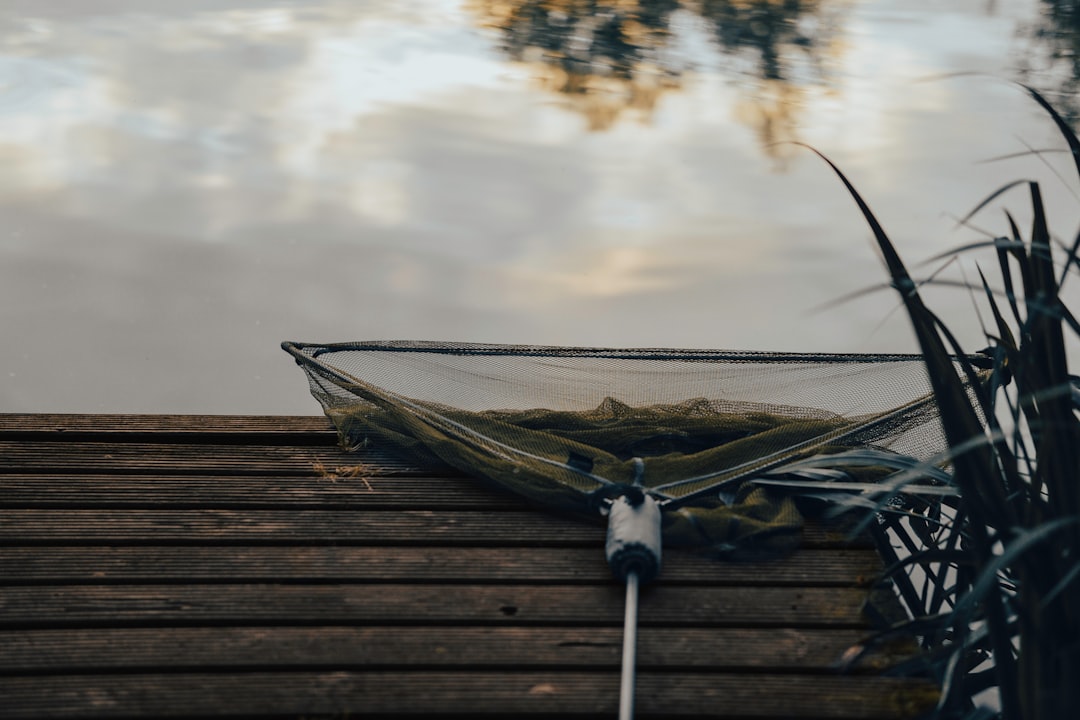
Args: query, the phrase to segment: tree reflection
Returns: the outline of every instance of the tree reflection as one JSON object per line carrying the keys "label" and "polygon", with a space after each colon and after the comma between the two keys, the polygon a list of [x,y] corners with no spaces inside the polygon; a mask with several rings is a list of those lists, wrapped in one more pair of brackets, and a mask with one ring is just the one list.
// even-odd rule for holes
{"label": "tree reflection", "polygon": [[709,23],[720,52],[746,69],[741,75],[752,80],[737,109],[737,117],[755,130],[766,154],[778,160],[793,152],[790,145],[781,145],[781,141],[798,139],[798,111],[802,107],[805,85],[812,83],[827,83],[826,61],[839,49],[834,40],[838,35],[838,13],[831,13],[822,0],[700,0],[697,13]]}
{"label": "tree reflection", "polygon": [[789,56],[793,50],[800,50],[809,55],[821,44],[817,33],[821,23],[814,21],[821,8],[821,3],[816,0],[701,0],[700,15],[713,25],[716,38],[723,51],[731,53],[749,49],[758,52],[760,76],[767,80],[785,80],[788,73]]}
{"label": "tree reflection", "polygon": [[648,116],[662,92],[678,86],[682,68],[665,53],[671,14],[680,8],[679,0],[473,0],[472,4],[483,25],[499,32],[501,49],[514,60],[534,64],[544,86],[571,97],[587,118],[591,129],[606,129],[626,110],[636,110]]}
{"label": "tree reflection", "polygon": [[1053,99],[1056,108],[1074,125],[1080,120],[1080,15],[1080,0],[1042,0],[1040,16],[1025,34],[1039,46],[1038,52],[1024,53],[1019,73],[1024,80],[1038,87]]}
{"label": "tree reflection", "polygon": [[[648,121],[661,95],[679,88],[689,72],[715,61],[724,75],[751,85],[737,115],[751,120],[766,146],[792,136],[800,84],[824,80],[821,60],[836,33],[834,15],[822,9],[829,0],[470,0],[482,25],[497,32],[499,48],[515,61],[529,64],[544,86],[564,96],[587,117],[590,129],[604,130],[628,112]],[[706,36],[718,53],[707,59],[687,48],[686,36]],[[796,67],[810,70],[800,75]]]}

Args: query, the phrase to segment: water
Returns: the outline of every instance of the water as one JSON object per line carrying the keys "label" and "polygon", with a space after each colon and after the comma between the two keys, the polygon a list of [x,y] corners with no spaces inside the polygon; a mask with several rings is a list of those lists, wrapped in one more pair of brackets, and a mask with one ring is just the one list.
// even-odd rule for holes
{"label": "water", "polygon": [[[856,207],[823,163],[791,140],[812,144],[840,165],[871,203],[906,258],[914,263],[981,236],[954,222],[1005,181],[1040,179],[1058,232],[1068,240],[1077,228],[1077,181],[1062,153],[984,162],[1028,149],[1064,147],[1051,122],[1010,80],[1029,81],[1071,114],[1077,108],[1076,23],[1064,1],[807,0],[801,3],[735,2],[546,2],[519,0],[300,1],[244,0],[0,0],[0,378],[0,411],[316,413],[300,372],[277,346],[283,340],[435,339],[486,342],[811,351],[915,351],[905,319],[886,289],[837,306],[829,302],[882,282],[883,272]],[[929,298],[973,350],[985,345],[968,295],[944,288]],[[998,208],[975,219],[993,232],[1004,231]],[[1023,193],[1014,189],[1005,204],[1026,218]]]}

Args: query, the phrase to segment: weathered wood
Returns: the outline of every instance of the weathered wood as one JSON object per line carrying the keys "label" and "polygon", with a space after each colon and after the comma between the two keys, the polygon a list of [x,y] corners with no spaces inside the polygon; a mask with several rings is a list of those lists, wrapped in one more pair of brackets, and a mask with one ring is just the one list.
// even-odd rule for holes
{"label": "weathered wood", "polygon": [[[152,537],[155,543],[238,543],[305,544],[334,543],[339,544],[528,546],[549,547],[594,546],[604,541],[605,531],[598,518],[592,523],[519,507],[496,512],[464,510],[407,510],[381,511],[353,510],[229,510],[207,509],[181,510],[129,509],[56,510],[12,509],[3,511],[4,522],[0,524],[0,544],[99,544],[143,542]],[[845,535],[815,525],[807,527],[806,547],[839,547],[845,544]]]}
{"label": "weathered wood", "polygon": [[[617,705],[618,674],[614,672],[566,673],[538,672],[420,672],[414,673],[329,671],[228,674],[196,673],[121,675],[79,675],[0,678],[0,703],[10,720],[52,715],[130,717],[203,717],[227,714],[268,717],[326,714],[369,717],[380,714],[425,714],[436,708],[469,708],[471,717],[504,714],[581,714],[614,716]],[[812,719],[836,718],[888,720],[912,716],[932,708],[937,694],[926,682],[877,677],[645,672],[638,676],[638,718],[755,718],[778,717]]]}
{"label": "weathered wood", "polygon": [[[502,582],[511,581],[600,583],[611,580],[611,572],[600,548],[474,547],[304,547],[250,546],[201,547],[175,546],[98,547],[30,547],[10,547],[0,552],[0,576],[9,584],[73,583],[205,582],[232,580],[252,582],[297,581],[320,582],[384,582],[388,581],[457,582]],[[874,550],[806,550],[798,555],[774,561],[751,563],[725,563],[686,551],[670,550],[664,553],[663,581],[667,584],[824,587],[865,586],[880,570],[881,562]]]}
{"label": "weathered wood", "polygon": [[347,453],[335,446],[313,445],[174,443],[164,442],[46,442],[31,440],[0,440],[0,472],[98,473],[107,472],[124,473],[195,474],[278,475],[323,476],[340,466],[356,468],[355,473],[362,475],[425,474],[420,469],[396,456],[370,448]]}
{"label": "weathered wood", "polygon": [[158,543],[184,543],[261,542],[281,544],[330,543],[346,544],[351,543],[396,545],[477,545],[558,546],[594,545],[603,541],[603,526],[524,510],[502,512],[427,510],[373,511],[279,510],[94,510],[6,510],[0,529],[0,544],[55,543],[83,543],[142,542],[151,537]]}
{"label": "weathered wood", "polygon": [[[0,717],[293,717],[319,715],[379,717],[614,716],[617,700],[623,594],[603,562],[603,526],[529,509],[522,500],[459,474],[420,469],[373,446],[345,453],[325,417],[0,415]],[[870,630],[866,585],[882,567],[862,537],[850,544],[841,531],[810,522],[799,553],[772,563],[722,563],[667,547],[663,576],[643,591],[640,608],[638,717],[815,718],[895,718],[915,716],[936,699],[936,689],[925,682],[875,677],[877,671],[908,658],[914,646],[904,643],[872,653],[848,675],[837,675],[837,661]]]}
{"label": "weathered wood", "polygon": [[[46,671],[55,673],[115,670],[153,670],[299,667],[340,669],[466,667],[474,669],[514,668],[619,669],[623,636],[620,628],[498,627],[489,626],[447,627],[260,626],[238,627],[95,628],[72,630],[14,630],[5,635],[5,650],[0,655],[0,673]],[[715,672],[744,670],[836,672],[846,651],[864,638],[865,631],[856,629],[720,628],[642,628],[638,638],[638,667],[645,670],[707,669]],[[911,656],[911,646],[897,645],[867,657],[855,671],[877,671]]]}
{"label": "weathered wood", "polygon": [[[516,624],[622,625],[624,588],[613,583],[598,585],[507,585],[392,584],[292,585],[262,584],[75,586],[0,586],[0,627],[67,627],[87,625],[108,626],[226,623],[335,624]],[[638,622],[643,626],[728,627],[743,625],[786,627],[869,627],[861,611],[866,598],[865,590],[850,588],[711,587],[652,585],[642,589]]]}
{"label": "weathered wood", "polygon": [[0,508],[177,508],[265,508],[294,509],[312,507],[347,509],[368,509],[422,507],[427,509],[466,508],[496,509],[526,506],[522,500],[508,492],[493,491],[488,485],[475,479],[462,477],[362,475],[351,476],[348,464],[328,467],[317,476],[240,476],[206,475],[180,476],[149,473],[125,476],[110,474],[0,474]]}
{"label": "weathered wood", "polygon": [[114,414],[50,414],[0,413],[0,435],[34,433],[55,437],[88,434],[122,436],[149,433],[198,438],[218,433],[241,434],[256,434],[272,437],[285,437],[298,434],[319,435],[329,444],[336,442],[336,434],[329,419],[323,415],[299,416]]}

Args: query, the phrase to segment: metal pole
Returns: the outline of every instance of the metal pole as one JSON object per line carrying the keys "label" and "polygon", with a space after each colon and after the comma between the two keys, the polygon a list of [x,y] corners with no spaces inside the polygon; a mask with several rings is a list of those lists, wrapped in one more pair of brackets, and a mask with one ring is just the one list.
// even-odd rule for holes
{"label": "metal pole", "polygon": [[620,699],[619,720],[633,720],[634,714],[634,702],[636,671],[636,645],[638,602],[639,578],[637,570],[631,570],[626,577],[626,591]]}

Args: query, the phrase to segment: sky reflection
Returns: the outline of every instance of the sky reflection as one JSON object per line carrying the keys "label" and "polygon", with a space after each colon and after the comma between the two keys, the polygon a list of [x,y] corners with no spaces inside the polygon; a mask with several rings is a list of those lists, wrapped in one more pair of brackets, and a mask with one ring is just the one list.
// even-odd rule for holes
{"label": "sky reflection", "polygon": [[[381,2],[236,0],[87,0],[80,2],[0,0],[0,127],[0,322],[12,341],[0,349],[0,411],[315,412],[302,380],[277,342],[400,338],[555,344],[835,351],[913,350],[911,337],[888,292],[818,313],[808,310],[881,280],[883,274],[853,205],[819,161],[785,139],[811,143],[840,163],[875,207],[907,258],[917,261],[977,236],[954,228],[954,220],[1003,183],[1023,176],[1041,179],[1065,237],[1076,227],[1075,180],[1063,183],[1038,158],[976,163],[1032,147],[1062,147],[1050,123],[1005,77],[1072,92],[1053,59],[1057,45],[1033,43],[1030,28],[1050,21],[1044,2],[845,0],[776,4],[744,0],[654,3],[652,20],[642,21],[644,3],[499,0]],[[982,345],[965,295],[933,293],[973,347]],[[592,52],[572,11],[583,8],[608,24],[608,41]],[[1049,154],[1047,163],[1068,173],[1067,157]],[[985,76],[927,80],[972,69]],[[1023,217],[1023,196],[1013,195],[1009,206]],[[1055,72],[1037,72],[1038,51]]]}

